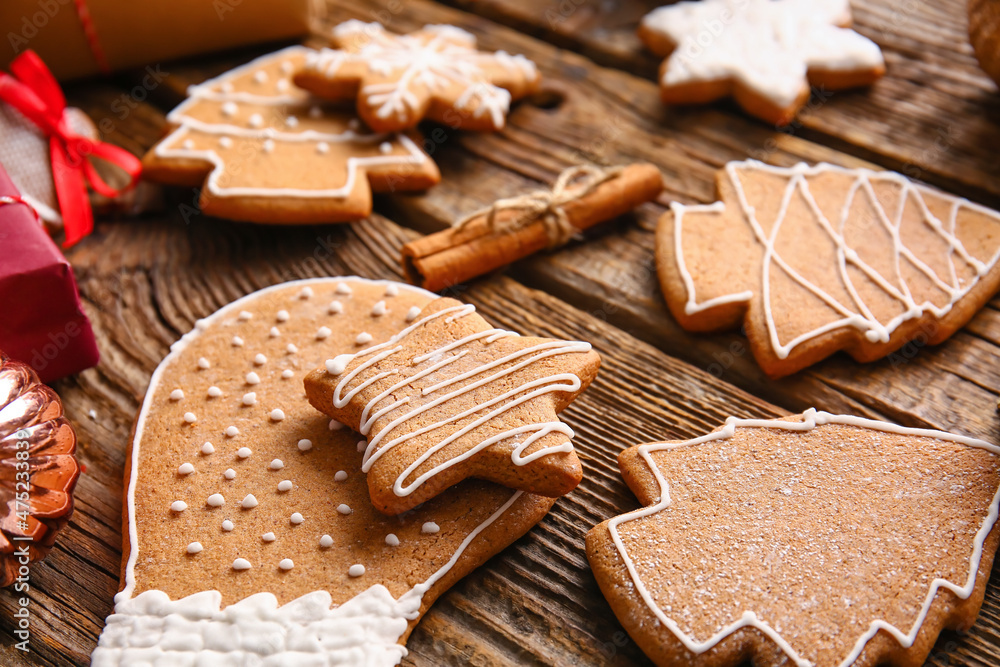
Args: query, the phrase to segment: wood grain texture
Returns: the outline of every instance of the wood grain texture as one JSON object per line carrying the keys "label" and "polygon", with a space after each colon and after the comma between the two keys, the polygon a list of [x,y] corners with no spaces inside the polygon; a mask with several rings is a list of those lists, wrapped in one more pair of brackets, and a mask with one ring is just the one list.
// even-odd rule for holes
{"label": "wood grain texture", "polygon": [[[942,5],[880,1],[855,11],[862,30],[886,47],[891,73],[870,93],[839,94],[790,133],[775,131],[724,105],[682,112],[663,110],[651,80],[657,61],[637,49],[633,25],[653,3],[553,1],[551,6],[577,7],[556,27],[545,24],[546,1],[484,0],[472,8],[524,30],[524,34],[471,14],[422,0],[329,0],[330,20],[380,20],[401,33],[428,23],[454,23],[475,32],[484,48],[523,52],[538,63],[547,80],[542,92],[514,108],[507,131],[496,135],[468,135],[426,125],[427,146],[442,169],[444,182],[429,193],[379,197],[376,209],[423,232],[441,228],[463,213],[548,182],[569,163],[649,161],[659,166],[668,187],[660,201],[588,234],[583,242],[518,263],[506,277],[494,275],[448,292],[477,306],[488,320],[524,333],[587,339],[604,355],[598,381],[565,413],[577,436],[586,479],[538,527],[440,598],[408,642],[410,665],[473,664],[635,665],[649,663],[615,621],[586,564],[582,537],[593,524],[638,506],[619,476],[615,458],[620,449],[641,441],[698,436],[731,416],[769,416],[810,406],[965,432],[995,442],[1000,300],[995,300],[947,344],[864,367],[839,357],[777,384],[762,378],[739,335],[699,337],[680,331],[661,302],[652,261],[652,228],[664,205],[675,198],[688,203],[712,201],[714,170],[729,160],[758,156],[784,166],[800,160],[899,166],[933,144],[933,132],[946,121],[958,128],[957,137],[921,176],[995,206],[1000,202],[995,155],[1000,120],[995,93],[970,64],[971,51],[952,40],[962,21],[954,0]],[[173,189],[166,210],[137,220],[100,220],[96,233],[69,253],[103,356],[100,366],[56,384],[79,436],[81,461],[87,466],[78,486],[76,513],[47,560],[31,569],[32,642],[29,656],[14,650],[11,615],[17,603],[12,590],[0,591],[0,665],[86,665],[118,585],[123,462],[131,423],[154,367],[196,319],[249,292],[282,281],[309,276],[355,274],[375,278],[399,278],[399,248],[417,234],[377,215],[356,225],[274,229],[216,221],[194,212],[195,190]],[[164,64],[165,80],[137,96],[142,73],[68,88],[69,100],[106,124],[105,137],[141,155],[163,132],[163,113],[181,99],[187,87],[274,47],[241,50],[202,61]],[[944,633],[927,664],[1000,664],[1000,587],[991,582],[980,618],[969,634]],[[894,21],[885,38],[870,32],[890,18]]]}

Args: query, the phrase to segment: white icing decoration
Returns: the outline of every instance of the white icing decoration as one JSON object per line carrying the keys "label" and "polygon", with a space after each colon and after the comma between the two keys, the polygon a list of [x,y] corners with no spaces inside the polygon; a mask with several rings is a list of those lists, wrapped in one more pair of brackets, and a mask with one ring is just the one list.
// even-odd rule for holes
{"label": "white icing decoration", "polygon": [[352,288],[344,282],[338,282],[335,288],[335,293],[342,295],[348,295],[352,294]]}
{"label": "white icing decoration", "polygon": [[365,452],[368,443],[364,440],[359,440],[357,443],[357,449],[358,453],[360,453]]}
{"label": "white icing decoration", "polygon": [[224,434],[228,437],[233,438],[231,437],[236,437],[239,433],[239,429],[234,425],[230,425],[225,429]]}
{"label": "white icing decoration", "polygon": [[245,376],[245,380],[246,384],[255,385],[260,383],[260,379],[257,373],[251,371]]}
{"label": "white icing decoration", "polygon": [[327,154],[329,151],[329,143],[321,141],[317,143],[316,148],[317,153],[322,154]]}
{"label": "white icing decoration", "polygon": [[331,431],[336,431],[344,428],[344,425],[340,422],[334,419],[330,419],[328,425],[328,429]]}
{"label": "white icing decoration", "polygon": [[263,365],[267,362],[267,358],[265,355],[258,353],[254,358],[254,364],[259,366]]}
{"label": "white icing decoration", "polygon": [[270,461],[269,468],[272,470],[280,470],[284,468],[284,464],[282,460],[277,458]]}
{"label": "white icing decoration", "polygon": [[269,332],[269,336],[273,338],[275,337],[279,337],[281,334],[280,330],[276,327],[272,327]]}
{"label": "white icing decoration", "polygon": [[197,421],[197,416],[192,412],[186,412],[183,417],[184,421],[191,424]]}
{"label": "white icing decoration", "polygon": [[222,396],[223,392],[219,387],[215,386],[210,386],[207,391],[208,397],[215,398]]}
{"label": "white icing decoration", "polygon": [[244,342],[242,338],[238,336],[234,336],[232,339],[231,344],[235,347],[240,347],[244,345]]}
{"label": "white icing decoration", "polygon": [[359,577],[365,574],[365,569],[364,565],[360,564],[354,564],[349,567],[348,572],[349,576],[354,577]]}
{"label": "white icing decoration", "polygon": [[282,480],[277,486],[277,490],[280,492],[287,492],[293,488],[293,483],[289,480]]}
{"label": "white icing decoration", "polygon": [[304,286],[298,294],[298,299],[305,300],[314,297],[314,292],[312,288],[308,286]]}
{"label": "white icing decoration", "polygon": [[243,395],[242,404],[245,406],[250,406],[255,405],[257,401],[255,392],[249,392]]}
{"label": "white icing decoration", "polygon": [[185,139],[182,144],[183,148],[190,150],[194,148],[194,141],[190,139]]}
{"label": "white icing decoration", "polygon": [[353,356],[349,354],[342,354],[325,362],[325,367],[328,373],[332,375],[340,375],[345,371]]}
{"label": "white icing decoration", "polygon": [[334,542],[330,535],[324,534],[320,539],[320,546],[324,548],[328,548],[332,546]]}
{"label": "white icing decoration", "polygon": [[356,337],[355,342],[358,345],[363,345],[371,342],[372,338],[371,334],[366,332],[362,332]]}
{"label": "white icing decoration", "polygon": [[386,545],[393,547],[399,546],[400,542],[399,538],[393,533],[386,534],[385,541]]}
{"label": "white icing decoration", "polygon": [[227,532],[231,532],[234,528],[233,522],[227,519],[222,522],[222,530]]}
{"label": "white icing decoration", "polygon": [[197,363],[199,369],[205,370],[210,368],[211,366],[210,362],[206,358],[200,357]]}
{"label": "white icing decoration", "polygon": [[281,421],[285,419],[285,413],[280,409],[275,409],[271,411],[270,416],[271,421]]}
{"label": "white icing decoration", "polygon": [[228,480],[233,480],[236,476],[236,472],[233,468],[229,468],[223,472],[223,477]]}
{"label": "white icing decoration", "polygon": [[373,307],[371,312],[372,316],[377,317],[383,316],[388,312],[386,306],[385,301],[378,301]]}
{"label": "white icing decoration", "polygon": [[434,95],[455,85],[461,87],[462,93],[454,102],[454,107],[475,117],[487,117],[495,129],[503,128],[511,100],[510,92],[491,83],[488,73],[489,67],[500,66],[510,74],[521,75],[530,80],[537,78],[537,70],[531,61],[520,55],[512,56],[502,51],[491,54],[476,50],[476,39],[467,32],[453,26],[429,25],[411,35],[396,35],[385,31],[381,24],[352,20],[338,25],[334,30],[335,36],[343,42],[353,41],[360,46],[354,51],[325,49],[307,58],[306,69],[331,78],[345,65],[360,63],[367,66],[368,71],[387,81],[364,85],[358,93],[365,105],[374,108],[377,118],[396,118],[404,121],[417,119],[415,115],[423,104],[413,88],[417,85]]}
{"label": "white icing decoration", "polygon": [[[924,193],[942,195],[892,172],[875,172],[864,169],[850,170],[827,164],[812,166],[802,163],[790,168],[772,167],[756,161],[730,162],[726,168],[746,220],[765,252],[762,264],[762,296],[764,316],[772,349],[778,358],[784,359],[799,345],[834,330],[850,326],[862,332],[870,342],[887,342],[899,325],[930,312],[939,319],[948,314],[956,303],[978,284],[981,279],[1000,259],[1000,250],[985,263],[972,256],[954,232],[959,211],[966,208],[992,216],[1000,223],[1000,215],[963,199],[953,197],[948,220],[940,221],[934,217],[923,200]],[[792,195],[800,192],[819,221],[821,227],[838,246],[840,276],[855,302],[843,304],[793,269],[774,248]],[[885,277],[862,260],[848,247],[841,234],[855,196],[864,191],[877,212],[877,222],[893,237],[897,267],[902,256],[949,296],[949,302],[940,308],[931,302],[916,303],[902,275]],[[780,341],[775,323],[769,278],[772,264],[839,314],[838,318],[788,341]],[[953,250],[948,256],[951,267],[949,276],[939,276],[901,242],[898,231],[905,203],[911,196],[929,225]],[[685,206],[674,203],[671,207],[675,217],[674,240],[677,266],[688,296],[684,311],[690,315],[727,303],[748,302],[755,296],[751,290],[698,302],[694,279],[685,263],[683,243],[684,216],[687,211],[721,212],[726,208],[722,201],[707,206]],[[788,178],[781,206],[769,235],[765,233],[744,192],[739,175],[741,169],[755,170]],[[809,190],[808,178],[829,172],[848,175],[856,178],[837,221],[826,220]],[[879,321],[858,294],[846,272],[850,262],[905,308],[903,312],[886,322]],[[883,210],[872,189],[873,181],[884,181],[901,187],[900,204],[892,215]],[[977,277],[962,284],[956,276],[955,256],[976,269]]]}
{"label": "white icing decoration", "polygon": [[233,147],[233,140],[227,136],[222,136],[218,142],[220,147],[227,149]]}
{"label": "white icing decoration", "polygon": [[232,568],[233,570],[240,571],[251,569],[252,565],[249,561],[243,558],[238,558],[233,561]]}
{"label": "white icing decoration", "polygon": [[[807,70],[844,71],[869,70],[883,67],[883,57],[877,45],[853,30],[837,26],[850,23],[851,15],[848,0],[701,0],[697,2],[681,2],[656,9],[642,19],[643,26],[664,36],[677,45],[662,70],[661,80],[664,85],[671,86],[733,78],[782,109],[790,107],[808,87]],[[720,25],[722,33],[714,35],[708,31],[707,25]]]}
{"label": "white icing decoration", "polygon": [[225,501],[223,495],[218,493],[216,493],[209,496],[206,500],[206,504],[211,507],[220,507],[224,505]]}
{"label": "white icing decoration", "polygon": [[[298,126],[299,122],[298,118],[292,114],[285,119],[285,124],[290,128],[295,128]],[[279,84],[279,90],[282,90],[283,88],[281,84],[287,84],[287,80],[282,80]]]}
{"label": "white icing decoration", "polygon": [[389,283],[391,284],[387,285],[384,294],[386,296],[397,296],[399,293],[399,289],[397,285]]}
{"label": "white icing decoration", "polygon": [[282,371],[281,376],[284,379],[289,379],[293,377],[294,373],[291,369],[286,369]]}
{"label": "white icing decoration", "polygon": [[235,103],[230,101],[231,102],[226,102],[221,105],[221,111],[225,116],[230,117],[234,116],[238,112],[238,108]]}
{"label": "white icing decoration", "polygon": [[267,81],[268,77],[266,72],[262,70],[256,72],[253,76],[253,81],[256,83],[263,83]]}
{"label": "white icing decoration", "polygon": [[343,311],[343,307],[340,301],[335,300],[330,303],[328,310],[328,314],[338,314]]}
{"label": "white icing decoration", "polygon": [[215,452],[215,448],[211,442],[206,442],[201,446],[200,450],[203,455],[209,455]]}
{"label": "white icing decoration", "polygon": [[252,454],[252,450],[247,447],[242,447],[237,450],[237,456],[242,459],[249,458]]}
{"label": "white icing decoration", "polygon": [[[364,452],[362,471],[368,473],[378,459],[393,448],[424,433],[487,410],[472,422],[429,447],[400,473],[393,484],[393,492],[399,497],[407,496],[436,474],[472,456],[495,443],[510,439],[516,443],[511,452],[511,460],[514,465],[522,466],[550,454],[572,452],[573,429],[559,420],[534,424],[524,424],[496,433],[457,456],[442,462],[421,474],[407,485],[405,481],[425,462],[456,439],[516,407],[543,395],[558,391],[575,392],[582,386],[579,377],[571,373],[560,373],[534,379],[463,411],[394,438],[389,435],[398,427],[441,405],[544,359],[566,354],[588,352],[592,345],[584,342],[546,340],[511,353],[450,377],[446,375],[448,366],[467,355],[465,346],[483,341],[488,344],[500,338],[519,335],[502,329],[488,329],[445,344],[438,348],[412,358],[411,366],[429,365],[393,385],[369,401],[361,413],[359,432],[368,437],[375,421],[409,404],[409,397],[393,401],[396,391],[428,376],[433,377],[434,383],[421,389],[421,396],[427,396],[474,377],[483,377],[437,397],[392,419],[368,441],[366,449],[358,449]],[[474,305],[458,305],[443,309],[409,325],[386,341],[355,354],[354,359],[369,358],[340,379],[333,393],[334,408],[343,409],[356,394],[376,380],[369,379],[348,390],[350,383],[369,368],[403,348],[399,343],[411,333],[435,319],[445,318],[446,323],[475,313]],[[526,456],[521,454],[535,442],[551,433],[560,433],[567,437],[560,444],[542,448]],[[390,369],[374,377],[381,378],[399,374],[399,369]],[[391,401],[387,406],[376,408],[386,398]],[[506,365],[502,370],[489,374],[492,370]]]}
{"label": "white icing decoration", "polygon": [[346,471],[340,470],[336,472],[334,477],[335,481],[341,482],[347,479],[348,475]]}
{"label": "white icing decoration", "polygon": [[[167,119],[176,129],[153,149],[157,156],[167,158],[196,159],[210,162],[214,166],[204,185],[212,195],[219,197],[253,196],[258,197],[344,198],[353,191],[362,167],[392,165],[420,165],[428,159],[415,142],[405,134],[358,134],[351,131],[335,132],[312,129],[297,130],[290,126],[280,131],[264,127],[264,118],[258,112],[249,116],[247,126],[205,121],[193,114],[191,108],[206,101],[221,103],[225,117],[230,118],[236,114],[238,102],[274,108],[277,115],[285,117],[291,113],[299,112],[311,99],[308,93],[292,87],[278,95],[260,94],[234,90],[227,84],[249,71],[258,69],[279,58],[302,63],[313,50],[302,46],[293,46],[262,57],[188,89],[188,98],[167,115]],[[257,186],[223,185],[228,177],[224,160],[212,148],[188,149],[183,147],[183,138],[192,132],[260,140],[269,138],[276,142],[289,143],[322,142],[328,150],[331,143],[348,143],[374,145],[391,138],[402,152],[389,155],[352,156],[346,159],[346,179],[342,186],[320,189]],[[310,118],[322,117],[322,110],[315,106],[316,113],[309,112]],[[225,115],[227,109],[233,114]]]}
{"label": "white icing decoration", "polygon": [[408,311],[406,317],[406,322],[411,322],[417,318],[421,314],[421,309],[416,306],[412,306]]}
{"label": "white icing decoration", "polygon": [[421,532],[425,534],[435,534],[439,532],[440,528],[437,523],[433,522],[425,522],[421,528]]}
{"label": "white icing decoration", "polygon": [[238,314],[238,321],[245,322],[251,320],[253,316],[251,312],[244,310]]}
{"label": "white icing decoration", "polygon": [[177,500],[172,503],[170,507],[171,511],[178,513],[182,512],[186,510],[188,506],[184,501]]}
{"label": "white icing decoration", "polygon": [[315,335],[316,340],[324,340],[330,336],[332,332],[331,329],[325,326],[321,326],[317,331]]}
{"label": "white icing decoration", "polygon": [[277,322],[285,322],[289,320],[290,316],[287,310],[279,310],[276,315]]}
{"label": "white icing decoration", "polygon": [[183,475],[188,475],[194,472],[195,468],[190,462],[186,462],[181,464],[178,468],[178,474]]}
{"label": "white icing decoration", "polygon": [[286,353],[290,354],[294,354],[298,353],[298,349],[296,345],[289,343],[286,347]]}
{"label": "white icing decoration", "polygon": [[[755,628],[771,640],[799,667],[813,667],[811,662],[802,658],[777,629],[761,619],[751,610],[745,610],[740,618],[702,642],[684,633],[673,619],[658,606],[638,574],[618,531],[619,524],[661,512],[671,504],[668,482],[650,456],[651,452],[695,446],[732,437],[738,428],[779,429],[794,432],[806,432],[826,424],[839,424],[908,436],[934,438],[988,451],[1000,456],[1000,448],[984,441],[935,430],[907,428],[888,423],[849,416],[835,415],[810,409],[804,413],[802,422],[729,418],[721,430],[680,443],[652,443],[639,446],[639,454],[655,477],[660,490],[659,500],[653,505],[615,517],[608,522],[608,529],[618,552],[625,564],[636,590],[650,611],[693,653],[700,654],[710,649],[727,637],[745,627]],[[992,499],[989,511],[976,535],[973,552],[970,557],[970,570],[964,585],[960,586],[938,577],[933,580],[916,621],[907,634],[883,620],[873,621],[838,667],[850,667],[861,654],[869,640],[881,631],[893,636],[904,649],[913,645],[939,589],[949,590],[960,600],[968,599],[974,589],[983,551],[983,543],[996,522],[1000,505],[1000,488]]]}
{"label": "white icing decoration", "polygon": [[290,517],[290,522],[295,525],[298,525],[304,522],[304,518],[301,513],[295,512]]}
{"label": "white icing decoration", "polygon": [[311,449],[313,445],[312,441],[308,439],[300,439],[297,444],[298,449],[303,452],[307,451]]}
{"label": "white icing decoration", "polygon": [[348,515],[353,512],[352,508],[346,504],[340,504],[337,508],[338,512],[343,515]]}
{"label": "white icing decoration", "polygon": [[288,558],[284,558],[279,563],[279,568],[285,571],[291,570],[294,566],[294,562]]}
{"label": "white icing decoration", "polygon": [[195,541],[188,544],[186,548],[186,552],[192,555],[197,554],[203,551],[203,545],[199,542]]}
{"label": "white icing decoration", "polygon": [[241,502],[241,507],[245,509],[252,509],[258,506],[258,502],[256,498],[253,494],[247,494]]}
{"label": "white icing decoration", "polygon": [[261,539],[266,542],[272,542],[276,540],[276,535],[272,532],[268,532],[261,535]]}
{"label": "white icing decoration", "polygon": [[169,397],[171,401],[181,401],[184,397],[184,392],[179,388],[174,390],[170,393]]}
{"label": "white icing decoration", "polygon": [[392,145],[388,142],[382,142],[379,146],[379,150],[381,154],[386,155],[392,153]]}

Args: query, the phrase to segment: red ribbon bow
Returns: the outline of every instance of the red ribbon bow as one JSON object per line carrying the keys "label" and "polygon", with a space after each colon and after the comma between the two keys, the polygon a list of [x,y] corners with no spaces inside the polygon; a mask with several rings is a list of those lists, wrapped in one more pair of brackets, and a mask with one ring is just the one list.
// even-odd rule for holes
{"label": "red ribbon bow", "polygon": [[[87,182],[102,196],[113,198],[134,186],[141,172],[141,162],[134,155],[116,146],[75,134],[69,126],[65,116],[66,101],[58,83],[39,56],[31,50],[26,50],[9,65],[12,76],[0,71],[0,99],[15,108],[50,138],[50,153],[54,185],[64,223],[65,239],[64,247],[70,247],[93,230],[93,216],[88,197]],[[130,182],[124,188],[116,189],[107,184],[99,175],[90,160],[90,156],[111,162],[125,171],[130,176]]]}

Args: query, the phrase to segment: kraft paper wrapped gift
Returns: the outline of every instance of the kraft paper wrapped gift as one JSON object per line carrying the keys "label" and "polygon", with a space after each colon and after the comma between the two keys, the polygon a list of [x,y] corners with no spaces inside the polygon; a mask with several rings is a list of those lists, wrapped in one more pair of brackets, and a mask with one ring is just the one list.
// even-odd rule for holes
{"label": "kraft paper wrapped gift", "polygon": [[298,37],[308,33],[310,18],[321,11],[321,3],[314,0],[1,0],[0,5],[0,24],[6,44],[0,48],[0,68],[6,69],[13,57],[29,48],[37,52],[59,79],[63,80],[116,70],[161,64],[173,59],[252,44]]}
{"label": "kraft paper wrapped gift", "polygon": [[23,203],[10,203],[19,199],[20,195],[4,170],[0,166],[0,203],[0,223],[0,348],[9,356],[32,366],[45,383],[96,365],[99,357],[91,326],[82,309],[72,269],[27,205]]}

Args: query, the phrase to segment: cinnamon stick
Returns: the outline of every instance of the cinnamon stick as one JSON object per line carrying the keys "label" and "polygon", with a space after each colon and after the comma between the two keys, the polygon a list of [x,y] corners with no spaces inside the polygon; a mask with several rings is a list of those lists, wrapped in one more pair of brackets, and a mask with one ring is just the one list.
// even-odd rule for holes
{"label": "cinnamon stick", "polygon": [[[497,233],[487,222],[487,215],[482,215],[460,228],[447,229],[408,243],[401,249],[404,273],[408,281],[434,291],[472,279],[544,249],[550,246],[549,234],[543,221],[539,219],[511,232]],[[655,199],[663,189],[662,177],[657,167],[646,162],[626,166],[618,176],[601,184],[588,194],[563,205],[562,209],[571,225],[581,231],[630,211],[642,203]],[[496,213],[497,222],[518,215],[516,211],[501,210]]]}

